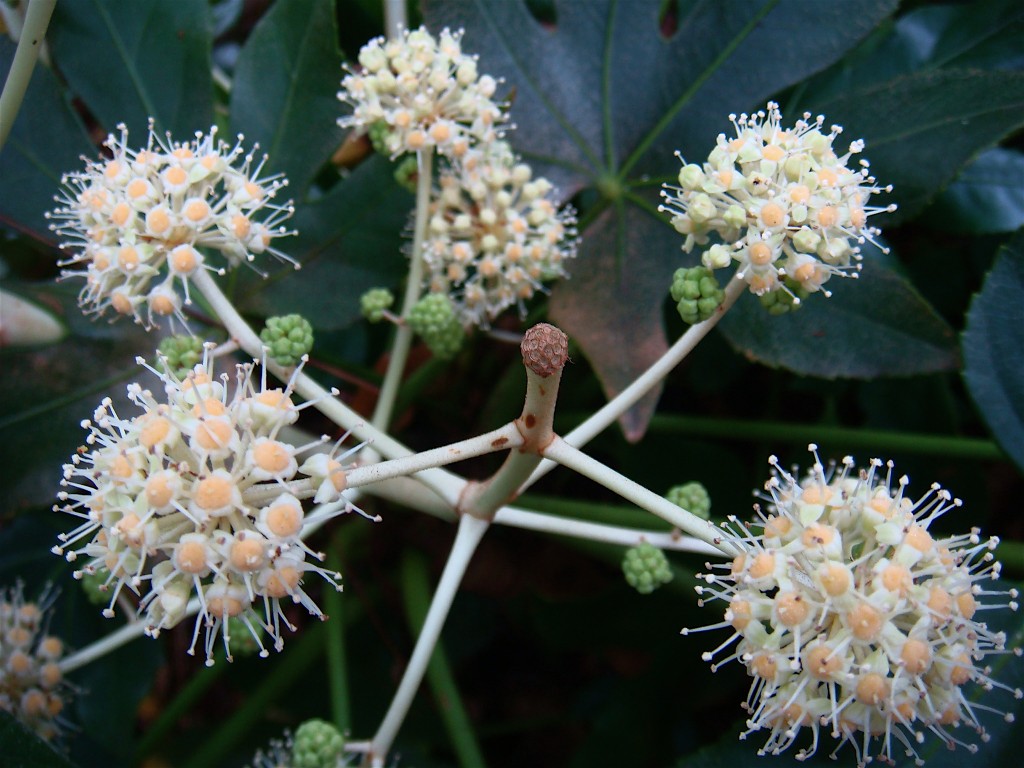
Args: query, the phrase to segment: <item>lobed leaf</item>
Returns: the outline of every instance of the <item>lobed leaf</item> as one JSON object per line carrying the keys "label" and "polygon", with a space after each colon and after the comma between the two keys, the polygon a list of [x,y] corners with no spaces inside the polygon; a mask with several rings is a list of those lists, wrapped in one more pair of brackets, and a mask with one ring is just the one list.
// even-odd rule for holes
{"label": "lobed leaf", "polygon": [[[649,213],[656,208],[655,180],[673,177],[678,166],[672,150],[697,158],[707,153],[730,111],[750,110],[772,94],[833,63],[896,6],[888,0],[873,0],[815,5],[811,14],[806,3],[777,0],[680,4],[673,31],[663,32],[660,3],[623,0],[557,3],[554,27],[536,22],[523,2],[426,2],[425,17],[431,27],[465,27],[465,50],[480,52],[480,69],[504,77],[514,97],[512,141],[523,155],[570,196],[585,188],[595,188],[602,200],[590,215],[577,262],[568,266],[574,280],[558,286],[551,296],[551,317],[580,343],[609,393],[615,393],[667,348],[659,313],[674,266],[673,248],[662,246],[664,223]],[[626,417],[627,435],[638,438],[650,415],[656,392]],[[805,33],[812,15],[816,33]]]}

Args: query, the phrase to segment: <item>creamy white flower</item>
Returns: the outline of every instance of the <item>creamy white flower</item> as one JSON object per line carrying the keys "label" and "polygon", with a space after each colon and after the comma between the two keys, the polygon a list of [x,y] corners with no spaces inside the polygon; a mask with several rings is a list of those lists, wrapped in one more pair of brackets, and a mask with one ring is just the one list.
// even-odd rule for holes
{"label": "creamy white flower", "polygon": [[338,99],[352,106],[352,114],[339,120],[339,125],[364,131],[375,125],[386,125],[384,141],[388,151],[395,155],[433,147],[442,155],[458,158],[478,144],[491,142],[500,136],[500,126],[504,119],[503,109],[492,100],[497,84],[493,77],[478,74],[475,58],[461,52],[461,33],[444,29],[436,39],[423,27],[413,31],[406,30],[396,39],[375,38],[361,48],[358,67],[352,67],[342,81]]}
{"label": "creamy white flower", "polygon": [[36,602],[24,599],[23,586],[19,584],[13,588],[0,590],[0,710],[8,713],[46,740],[54,740],[66,724],[60,716],[73,689],[65,682],[58,663],[64,653],[64,644],[59,638],[48,633],[48,614],[55,596],[47,588]]}
{"label": "creamy white flower", "polygon": [[799,760],[815,754],[823,731],[855,749],[860,766],[876,757],[891,764],[903,751],[919,760],[917,748],[929,731],[951,749],[959,745],[974,753],[978,747],[957,737],[951,729],[963,724],[987,739],[977,715],[980,710],[996,711],[975,702],[967,692],[972,682],[986,690],[1004,689],[1019,699],[1022,693],[993,680],[983,659],[1008,652],[1005,633],[990,631],[978,612],[1003,606],[1017,610],[1016,590],[996,591],[988,585],[1000,575],[993,554],[997,539],[982,540],[977,529],[960,536],[938,536],[929,530],[936,519],[961,503],[936,484],[916,502],[907,496],[908,478],[894,478],[893,466],[874,459],[865,470],[857,470],[848,456],[839,467],[823,467],[812,444],[816,463],[802,480],[783,470],[772,456],[774,475],[766,484],[768,508],[752,526],[733,520],[725,528],[727,538],[742,551],[733,561],[702,577],[706,585],[696,588],[702,602],[725,601],[724,621],[701,629],[729,628],[733,635],[703,658],[710,662],[735,642],[733,652],[711,668],[737,659],[754,678],[744,707],[749,714],[745,736],[763,729],[770,733],[759,754],[779,754],[794,744],[803,728],[811,731],[811,744],[796,753]]}
{"label": "creamy white flower", "polygon": [[[84,427],[89,431],[86,444],[65,467],[59,509],[83,520],[77,528],[61,536],[55,552],[83,565],[76,575],[100,573],[112,598],[104,613],[109,617],[124,587],[138,595],[152,636],[182,620],[193,594],[202,601],[189,652],[194,652],[201,629],[205,629],[204,652],[210,664],[218,633],[222,635],[229,660],[228,618],[238,617],[251,632],[265,655],[260,628],[268,633],[278,650],[282,646],[281,623],[289,626],[279,602],[288,597],[322,619],[323,613],[302,587],[302,576],[312,571],[340,590],[340,575],[316,565],[323,556],[310,550],[302,538],[303,512],[300,499],[315,498],[317,503],[341,500],[345,482],[343,462],[350,452],[336,457],[339,443],[327,454],[316,453],[299,466],[295,456],[312,452],[328,438],[298,448],[280,439],[281,428],[296,421],[300,408],[291,403],[292,383],[282,390],[253,382],[253,365],[238,365],[233,388],[226,375],[214,379],[208,358],[183,379],[161,372],[162,396],[133,383],[127,396],[142,412],[126,419],[105,399]],[[335,514],[356,509],[344,502]]]}
{"label": "creamy white flower", "polygon": [[[83,277],[86,282],[78,298],[87,314],[103,315],[108,309],[151,327],[160,317],[172,316],[183,322],[181,305],[190,303],[187,280],[199,269],[211,269],[205,254],[219,252],[229,268],[266,251],[298,267],[298,263],[271,245],[272,239],[295,233],[281,225],[294,211],[290,201],[278,204],[274,197],[288,183],[280,174],[263,176],[266,157],[243,151],[241,135],[233,146],[217,139],[216,127],[184,144],[156,134],[151,120],[145,150],[129,149],[127,128],[119,126],[120,136],[109,135],[105,143],[111,158],[87,162],[85,170],[65,175],[57,209],[47,215],[55,221],[50,228],[63,238],[60,248],[73,254],[61,263],[64,277]],[[182,282],[184,301],[175,284]]]}
{"label": "creamy white flower", "polygon": [[892,189],[878,186],[869,174],[867,160],[859,160],[859,167],[848,166],[863,149],[863,141],[852,141],[846,154],[840,156],[832,146],[843,129],[834,125],[828,133],[823,132],[824,117],[806,114],[790,129],[783,129],[778,105],[769,101],[767,111],[729,116],[735,128],[735,137],[719,134],[715,148],[703,164],[684,164],[678,175],[678,186],[665,185],[659,210],[671,213],[676,230],[686,236],[682,250],[709,243],[709,234],[718,234],[728,251],[728,259],[722,246],[713,246],[704,253],[703,265],[715,270],[733,262],[753,293],[763,295],[782,290],[799,302],[798,295],[820,291],[828,295],[823,286],[832,276],[855,276],[859,269],[860,245],[867,241],[875,243],[879,230],[867,224],[869,216],[896,208],[870,205],[870,197]]}
{"label": "creamy white flower", "polygon": [[575,257],[577,244],[574,213],[571,208],[558,209],[553,199],[553,187],[544,177],[534,178],[529,165],[518,161],[508,144],[502,141],[469,151],[453,168],[442,170],[429,212],[428,236],[423,250],[428,273],[426,288],[433,293],[448,293],[463,324],[486,325],[508,307],[517,304],[523,312],[525,302],[548,281],[565,275],[564,262]]}

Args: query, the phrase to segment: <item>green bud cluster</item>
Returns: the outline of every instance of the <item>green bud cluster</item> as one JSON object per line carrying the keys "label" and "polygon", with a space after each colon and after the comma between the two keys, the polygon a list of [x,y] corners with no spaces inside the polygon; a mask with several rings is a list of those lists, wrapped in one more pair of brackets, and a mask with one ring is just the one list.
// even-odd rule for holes
{"label": "green bud cluster", "polygon": [[674,274],[670,293],[673,300],[677,302],[677,309],[683,321],[688,324],[694,324],[705,320],[712,316],[722,302],[724,294],[712,270],[702,266],[690,268],[679,268]]}
{"label": "green bud cluster", "polygon": [[311,325],[301,315],[293,314],[268,318],[265,326],[260,335],[261,340],[268,348],[268,355],[281,366],[289,367],[297,364],[301,358],[309,352],[313,345],[313,331]]}
{"label": "green bud cluster", "polygon": [[385,120],[381,119],[371,124],[367,130],[367,135],[374,149],[377,153],[387,157],[391,155],[388,145],[388,138],[393,129]]}
{"label": "green bud cluster", "polygon": [[809,291],[802,287],[799,282],[786,277],[783,282],[788,290],[780,288],[766,293],[759,296],[760,304],[773,316],[778,316],[800,309],[804,300],[810,295]]}
{"label": "green bud cluster", "polygon": [[79,583],[89,602],[94,605],[105,605],[110,602],[110,593],[102,588],[107,578],[108,574],[97,570],[91,573],[83,570]]}
{"label": "green bud cluster", "polygon": [[666,493],[665,498],[669,501],[699,517],[706,520],[710,518],[711,501],[709,493],[701,483],[695,481],[684,484],[674,486]]}
{"label": "green bud cluster", "polygon": [[159,354],[157,364],[158,368],[183,380],[203,358],[203,340],[198,337],[181,334],[163,338],[158,347]]}
{"label": "green bud cluster", "polygon": [[231,654],[243,657],[251,656],[258,652],[260,646],[250,629],[240,617],[228,617],[227,622],[227,634],[230,638],[229,645]]}
{"label": "green bud cluster", "polygon": [[380,322],[383,318],[384,311],[390,309],[394,302],[394,296],[387,288],[373,288],[364,293],[360,299],[361,313],[369,322],[374,323]]}
{"label": "green bud cluster", "polygon": [[394,171],[394,180],[401,186],[410,192],[415,193],[417,185],[418,173],[419,169],[417,157],[410,155],[404,157],[398,161]]}
{"label": "green bud cluster", "polygon": [[293,768],[336,768],[344,751],[344,738],[337,728],[330,723],[320,719],[312,719],[301,724],[294,735],[292,748]]}
{"label": "green bud cluster", "polygon": [[662,585],[672,580],[672,573],[667,559],[664,553],[646,541],[627,550],[622,563],[622,567],[627,583],[641,594],[649,594]]}
{"label": "green bud cluster", "polygon": [[465,332],[455,312],[454,306],[446,294],[431,293],[420,299],[412,308],[406,320],[410,328],[421,336],[434,355],[441,359],[450,359],[458,352],[465,337]]}

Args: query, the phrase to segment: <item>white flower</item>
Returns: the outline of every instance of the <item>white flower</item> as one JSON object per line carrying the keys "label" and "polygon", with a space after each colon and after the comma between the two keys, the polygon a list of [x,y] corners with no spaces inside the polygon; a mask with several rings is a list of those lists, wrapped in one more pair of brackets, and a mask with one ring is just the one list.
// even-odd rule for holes
{"label": "white flower", "polygon": [[732,521],[725,531],[742,553],[719,572],[702,576],[707,585],[696,588],[702,603],[717,599],[725,602],[724,621],[701,629],[730,628],[733,636],[703,657],[709,662],[736,641],[734,652],[711,668],[736,659],[754,679],[744,707],[749,714],[745,736],[764,728],[770,735],[758,754],[779,754],[794,744],[803,728],[811,730],[811,744],[796,753],[799,760],[814,755],[824,730],[856,751],[859,766],[871,761],[873,748],[881,761],[891,763],[904,751],[919,761],[916,749],[929,730],[950,749],[961,745],[973,753],[978,749],[951,731],[962,723],[987,739],[976,713],[992,708],[974,702],[964,689],[971,683],[1010,691],[1018,700],[1023,694],[992,679],[985,658],[1007,652],[1005,633],[991,631],[977,615],[982,610],[1006,605],[1016,611],[1016,590],[994,591],[985,583],[999,578],[999,565],[991,554],[998,540],[982,541],[976,528],[966,535],[939,537],[928,530],[935,520],[961,503],[937,485],[915,502],[906,496],[908,478],[894,479],[892,465],[874,459],[866,470],[857,471],[848,456],[839,467],[823,467],[812,444],[816,463],[802,481],[781,469],[773,456],[774,475],[766,485],[770,507],[753,526]]}
{"label": "white flower", "polygon": [[68,700],[71,689],[65,682],[58,663],[64,652],[64,646],[61,640],[47,632],[49,621],[47,614],[53,602],[53,594],[46,589],[38,601],[28,601],[24,598],[23,587],[19,584],[12,589],[0,589],[0,709],[10,714],[44,739],[51,740],[60,734],[62,727],[67,725],[60,716]]}
{"label": "white flower", "polygon": [[497,83],[491,76],[478,76],[475,58],[462,53],[460,44],[462,33],[443,30],[436,39],[423,27],[413,31],[405,30],[398,39],[375,38],[360,50],[358,68],[351,68],[342,81],[338,99],[353,106],[352,114],[339,120],[339,125],[364,131],[376,125],[386,125],[385,143],[391,154],[414,152],[431,146],[447,157],[460,157],[477,144],[490,142],[500,136],[499,126],[504,119],[503,111],[492,99]]}
{"label": "white flower", "polygon": [[274,203],[275,194],[288,183],[280,174],[260,177],[267,157],[257,158],[253,152],[243,153],[240,135],[234,147],[216,138],[216,127],[184,144],[156,135],[151,121],[145,150],[129,150],[127,128],[119,126],[120,136],[109,135],[105,143],[111,158],[87,163],[85,170],[65,175],[57,209],[46,215],[56,221],[50,227],[64,239],[60,247],[73,253],[62,264],[64,277],[84,277],[86,283],[78,297],[87,314],[103,315],[109,308],[151,327],[158,317],[173,316],[183,322],[182,299],[174,284],[180,280],[184,290],[184,304],[189,304],[188,279],[199,269],[209,269],[204,253],[219,252],[231,268],[265,251],[298,266],[296,262],[269,244],[274,238],[294,234],[281,225],[293,212],[291,202]]}
{"label": "white flower", "polygon": [[[189,652],[194,652],[201,628],[205,628],[204,651],[209,664],[219,632],[228,648],[228,619],[237,616],[259,642],[262,656],[267,654],[260,638],[260,627],[281,647],[281,622],[290,628],[279,602],[288,597],[322,619],[323,614],[301,585],[305,573],[317,573],[340,591],[340,576],[315,564],[324,557],[308,548],[302,538],[304,513],[300,499],[315,498],[317,503],[342,500],[345,455],[316,454],[299,467],[295,457],[322,445],[322,440],[297,448],[280,439],[281,428],[296,421],[300,408],[291,403],[291,383],[283,390],[254,385],[252,365],[238,365],[232,392],[227,375],[214,379],[208,358],[182,381],[171,374],[159,374],[165,391],[159,396],[135,383],[128,388],[129,399],[143,412],[131,418],[120,417],[106,398],[85,426],[89,431],[86,444],[65,467],[60,509],[83,520],[77,528],[62,536],[54,552],[85,565],[75,574],[106,574],[104,586],[112,595],[104,615],[110,616],[123,587],[141,596],[139,607],[148,619],[148,633],[154,636],[182,620],[193,593],[202,601]],[[336,514],[355,508],[343,503]]]}
{"label": "white flower", "polygon": [[442,170],[429,213],[429,227],[423,255],[428,269],[427,288],[432,293],[449,293],[463,324],[486,324],[511,305],[518,304],[521,312],[525,311],[523,302],[543,288],[543,282],[565,275],[564,261],[575,257],[577,244],[574,213],[571,208],[558,209],[554,202],[552,185],[542,177],[534,178],[529,166],[518,161],[508,144],[502,141],[470,151],[451,169]]}
{"label": "white flower", "polygon": [[[870,196],[891,191],[891,187],[879,187],[869,173],[867,160],[859,160],[859,168],[851,169],[847,164],[864,149],[861,141],[852,142],[846,154],[839,156],[832,146],[842,130],[838,125],[823,133],[824,117],[805,113],[792,129],[783,129],[778,105],[769,101],[766,111],[730,116],[736,133],[734,138],[719,134],[716,147],[702,165],[684,163],[678,175],[679,186],[665,185],[661,210],[672,214],[672,225],[685,236],[684,251],[707,244],[711,233],[717,234],[729,249],[738,272],[755,294],[763,295],[777,291],[788,292],[797,303],[800,296],[819,291],[832,276],[856,276],[862,243],[874,242],[879,230],[866,224],[869,216],[896,208],[870,205]],[[724,266],[723,254],[713,248],[706,253],[702,263],[713,270]]]}

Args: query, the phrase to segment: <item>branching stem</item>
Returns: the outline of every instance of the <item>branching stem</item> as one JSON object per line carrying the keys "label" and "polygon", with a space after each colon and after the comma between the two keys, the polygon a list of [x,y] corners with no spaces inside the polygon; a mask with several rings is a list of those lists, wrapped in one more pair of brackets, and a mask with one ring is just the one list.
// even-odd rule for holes
{"label": "branching stem", "polygon": [[369,755],[373,768],[383,768],[388,753],[416,694],[467,566],[483,535],[489,526],[489,521],[463,514],[460,518],[454,542],[408,665],[386,715],[372,740]]}
{"label": "branching stem", "polygon": [[628,500],[649,511],[689,534],[709,544],[721,553],[731,556],[736,554],[731,546],[723,542],[721,534],[712,523],[691,513],[624,476],[557,437],[544,451],[543,455],[597,482]]}

